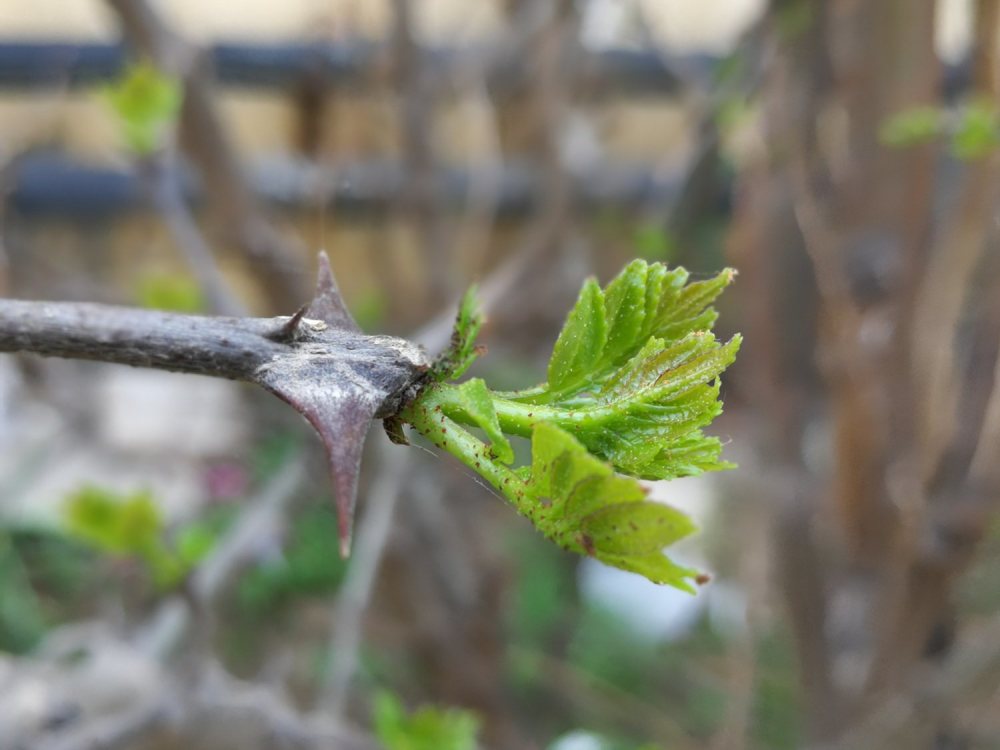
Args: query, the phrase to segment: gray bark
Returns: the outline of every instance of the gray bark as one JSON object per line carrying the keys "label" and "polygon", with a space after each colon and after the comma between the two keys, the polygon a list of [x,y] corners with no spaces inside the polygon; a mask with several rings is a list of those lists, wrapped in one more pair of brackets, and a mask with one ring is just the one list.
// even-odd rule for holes
{"label": "gray bark", "polygon": [[389,417],[399,406],[398,400],[426,363],[423,352],[405,340],[384,336],[370,336],[305,317],[289,332],[290,317],[262,318],[207,317],[97,304],[0,300],[0,352],[30,352],[42,355],[100,361],[254,382],[271,388],[276,373],[301,372],[304,366],[312,367],[319,387],[325,370],[331,386],[362,381],[383,396],[375,417]]}
{"label": "gray bark", "polygon": [[42,355],[93,360],[241,380],[259,384],[295,408],[314,427],[323,442],[330,465],[339,519],[341,553],[346,557],[349,552],[362,449],[372,418],[391,418],[418,391],[430,364],[422,348],[408,341],[388,336],[370,336],[360,332],[341,298],[324,253],[320,253],[317,288],[312,301],[291,317],[263,318],[203,317],[95,304],[0,300],[0,352],[30,352]]}
{"label": "gray bark", "polygon": [[250,381],[258,367],[275,357],[289,354],[293,346],[269,338],[268,334],[281,329],[282,319],[220,318],[176,314],[95,304],[0,300],[0,351],[12,352],[23,351],[49,356],[94,360]]}

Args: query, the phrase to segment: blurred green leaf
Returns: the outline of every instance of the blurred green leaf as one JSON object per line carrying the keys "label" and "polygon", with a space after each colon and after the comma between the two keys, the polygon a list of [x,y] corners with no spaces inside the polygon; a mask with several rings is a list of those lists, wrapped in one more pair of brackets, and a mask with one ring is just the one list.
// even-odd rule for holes
{"label": "blurred green leaf", "polygon": [[119,118],[128,147],[139,155],[147,155],[161,147],[166,127],[175,120],[179,113],[183,96],[181,84],[176,80],[165,75],[149,62],[141,62],[127,68],[122,78],[104,89],[104,97]]}
{"label": "blurred green leaf", "polygon": [[149,493],[143,490],[127,496],[121,496],[108,490],[93,486],[85,486],[69,498],[65,510],[65,516],[69,532],[106,552],[117,554],[139,553],[155,544],[162,530],[162,522],[158,510]]}
{"label": "blurred green leaf", "polygon": [[936,107],[917,107],[899,112],[884,123],[879,133],[880,139],[884,144],[895,147],[906,147],[918,145],[946,136],[953,154],[961,160],[973,160],[981,158],[995,151],[1000,144],[1000,113],[993,102],[986,100],[972,101],[957,109],[954,118],[950,120],[943,109]]}
{"label": "blurred green leaf", "polygon": [[50,628],[68,616],[79,615],[91,601],[90,590],[95,584],[93,557],[86,548],[61,534],[44,528],[14,526],[0,529],[0,651],[24,653],[36,646]]}
{"label": "blurred green leaf", "polygon": [[207,556],[214,547],[218,539],[218,533],[204,525],[196,523],[184,527],[175,535],[175,548],[180,562],[187,568],[193,568]]}
{"label": "blurred green leaf", "polygon": [[882,143],[888,146],[900,148],[909,147],[926,143],[940,137],[945,131],[945,120],[943,111],[937,107],[925,107],[909,108],[892,116],[882,124],[879,133],[879,138]]}
{"label": "blurred green leaf", "polygon": [[752,728],[753,739],[756,747],[768,750],[791,750],[802,747],[803,734],[802,719],[803,715],[802,692],[798,681],[795,655],[792,649],[793,640],[786,631],[774,631],[766,634],[757,645],[757,662],[759,666],[759,675],[754,696]]}
{"label": "blurred green leaf", "polygon": [[[731,96],[717,105],[714,118],[716,126],[723,134],[728,134],[746,123],[751,122],[757,113],[757,107],[754,102],[743,96]],[[668,259],[672,256],[668,255],[662,259]]]}
{"label": "blurred green leaf", "polygon": [[163,530],[162,519],[158,508],[149,492],[144,491],[133,495],[118,506],[119,515],[117,524],[116,535],[121,549],[129,551],[140,551],[156,544]]}
{"label": "blurred green leaf", "polygon": [[398,698],[385,691],[376,694],[373,715],[374,734],[386,750],[476,750],[476,739],[479,723],[475,715],[469,711],[453,708],[423,707],[408,715]]}
{"label": "blurred green leaf", "polygon": [[963,160],[973,160],[981,158],[993,152],[1000,144],[1000,114],[993,102],[983,101],[971,102],[962,111],[951,140],[951,148],[956,157]]}
{"label": "blurred green leaf", "polygon": [[573,665],[603,682],[633,694],[640,695],[647,693],[653,683],[655,669],[650,666],[661,665],[656,646],[647,639],[637,638],[634,632],[618,617],[612,613],[597,607],[587,607],[578,618],[576,626],[569,636],[568,656]]}
{"label": "blurred green leaf", "polygon": [[68,532],[102,552],[121,557],[135,557],[145,564],[156,586],[161,589],[173,588],[184,579],[212,548],[217,537],[208,527],[195,523],[181,528],[172,540],[168,534],[157,506],[149,492],[141,491],[128,495],[120,495],[105,489],[86,485],[69,498],[63,511]]}
{"label": "blurred green leaf", "polygon": [[511,533],[511,557],[516,567],[516,579],[510,605],[504,610],[512,641],[544,650],[548,638],[562,638],[561,621],[572,613],[576,600],[575,567],[572,558],[536,534]]}
{"label": "blurred green leaf", "polygon": [[155,274],[143,278],[138,285],[137,296],[139,305],[147,308],[184,313],[196,313],[204,311],[204,299],[200,288],[196,281],[189,276],[170,274]]}
{"label": "blurred green leaf", "polygon": [[14,653],[23,653],[34,647],[45,633],[48,624],[39,598],[30,584],[24,565],[5,532],[0,532],[0,651],[8,651]]}

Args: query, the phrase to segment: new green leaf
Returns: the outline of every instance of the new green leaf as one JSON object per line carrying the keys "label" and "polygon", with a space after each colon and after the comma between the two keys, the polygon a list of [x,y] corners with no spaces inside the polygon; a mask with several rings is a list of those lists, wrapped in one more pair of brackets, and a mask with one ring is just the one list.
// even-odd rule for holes
{"label": "new green leaf", "polygon": [[592,278],[586,281],[574,306],[556,342],[548,368],[549,385],[555,390],[562,390],[582,383],[591,372],[603,353],[607,336],[604,295],[596,281]]}
{"label": "new green leaf", "polygon": [[635,260],[608,286],[605,294],[606,306],[606,315],[608,322],[608,339],[603,358],[605,362],[615,362],[622,355],[632,350],[642,331],[646,313],[646,298],[647,264],[641,260]]}
{"label": "new green leaf", "polygon": [[375,735],[385,750],[476,750],[479,721],[473,713],[462,709],[450,708],[422,707],[411,713],[407,713],[398,698],[387,692],[381,692],[376,695],[373,714],[373,726]]}
{"label": "new green leaf", "polygon": [[[688,517],[674,508],[647,500],[645,491],[635,479],[614,475],[610,467],[592,456],[580,442],[554,425],[542,423],[536,426],[532,442],[533,454],[532,481],[545,491],[547,504],[522,509],[535,523],[541,532],[563,547],[592,556],[616,567],[648,566],[648,557],[664,555],[663,548],[691,533],[695,528]],[[686,578],[697,574],[670,564],[661,567],[661,582],[689,590]],[[664,577],[666,571],[685,572],[677,577]]]}
{"label": "new green leaf", "polygon": [[[738,335],[722,343],[710,332],[718,314],[711,305],[735,277],[731,269],[690,284],[686,270],[638,260],[629,264],[603,291],[594,279],[587,280],[557,339],[548,366],[548,382],[519,392],[494,392],[479,378],[457,385],[442,382],[459,376],[473,354],[479,319],[468,296],[459,315],[452,347],[439,361],[436,381],[398,416],[441,448],[453,454],[491,483],[550,540],[568,549],[690,592],[698,572],[673,563],[663,550],[695,529],[687,516],[670,506],[649,500],[638,479],[668,479],[732,467],[720,458],[721,440],[702,432],[720,412],[720,375],[733,362],[742,341]],[[515,455],[507,435],[531,439],[531,458],[526,466],[510,467]],[[470,432],[468,426],[484,431],[489,445]]]}
{"label": "new green leaf", "polygon": [[462,377],[481,352],[476,345],[476,340],[484,321],[483,317],[478,308],[477,295],[477,287],[471,286],[461,300],[449,348],[438,358],[433,368],[433,377],[439,381],[453,380]]}
{"label": "new green leaf", "polygon": [[474,378],[467,381],[455,389],[455,395],[466,419],[482,429],[490,440],[494,452],[499,459],[505,463],[511,463],[514,459],[513,451],[509,442],[500,427],[491,395],[483,379]]}

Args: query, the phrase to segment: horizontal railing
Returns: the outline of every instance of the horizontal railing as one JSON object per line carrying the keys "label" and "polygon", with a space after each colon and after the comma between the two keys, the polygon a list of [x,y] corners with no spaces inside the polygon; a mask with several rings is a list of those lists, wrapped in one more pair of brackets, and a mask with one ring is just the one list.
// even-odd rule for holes
{"label": "horizontal railing", "polygon": [[[55,153],[38,153],[20,157],[6,169],[6,206],[25,217],[61,216],[83,220],[97,220],[148,208],[141,175],[136,170],[86,165]],[[273,207],[292,210],[325,205],[330,212],[352,214],[377,213],[395,209],[405,198],[406,182],[401,163],[370,161],[318,168],[315,164],[273,160],[248,169],[248,178],[255,193]],[[530,215],[543,201],[544,178],[540,171],[528,163],[508,161],[499,166],[470,169],[446,168],[438,171],[435,195],[443,208],[458,211],[491,211],[503,219]],[[680,188],[681,174],[646,167],[603,164],[573,174],[573,206],[581,212],[601,208],[643,209],[670,205]],[[182,179],[187,199],[197,205],[201,192],[194,178]],[[719,207],[724,207],[728,196],[718,195]]]}
{"label": "horizontal railing", "polygon": [[[218,80],[225,85],[259,88],[283,88],[304,82],[319,82],[330,87],[369,86],[373,80],[385,79],[387,66],[378,64],[389,60],[390,50],[386,44],[359,40],[330,43],[266,44],[218,43],[205,50]],[[120,44],[98,43],[0,41],[0,88],[77,87],[106,81],[119,73],[129,57],[127,49]],[[710,74],[716,61],[707,55],[668,58],[651,51],[617,49],[579,53],[564,62],[576,81],[597,91],[675,96],[686,78]],[[441,75],[467,75],[470,70],[481,69],[489,87],[501,89],[516,87],[527,74],[519,56],[501,48],[478,46],[466,49],[427,48],[424,52],[426,64]]]}

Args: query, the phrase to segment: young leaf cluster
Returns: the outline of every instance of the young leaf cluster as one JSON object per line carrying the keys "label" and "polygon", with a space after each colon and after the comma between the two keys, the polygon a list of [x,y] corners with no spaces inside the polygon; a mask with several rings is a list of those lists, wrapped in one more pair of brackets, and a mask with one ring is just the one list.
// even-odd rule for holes
{"label": "young leaf cluster", "polygon": [[587,281],[556,342],[548,367],[548,383],[525,391],[501,394],[497,406],[502,427],[516,434],[525,434],[533,420],[545,419],[571,432],[594,454],[610,462],[619,472],[647,479],[667,479],[730,467],[718,459],[722,448],[717,438],[705,436],[700,430],[721,413],[718,376],[734,360],[742,339],[738,336],[722,345],[710,331],[718,315],[710,305],[732,281],[734,273],[728,269],[710,279],[689,283],[687,271],[636,260],[602,291],[594,279]]}
{"label": "young leaf cluster", "polygon": [[381,692],[376,695],[373,713],[373,727],[380,744],[387,750],[476,750],[479,724],[477,717],[469,711],[453,708],[422,707],[411,713],[407,713],[400,700],[388,692]]}
{"label": "young leaf cluster", "polygon": [[897,148],[908,148],[940,140],[947,144],[952,155],[963,161],[972,161],[987,157],[1000,147],[1000,112],[991,100],[973,99],[953,109],[923,106],[905,109],[888,118],[880,127],[879,138],[884,145]]}
{"label": "young leaf cluster", "polygon": [[[734,360],[741,338],[721,344],[710,331],[718,315],[711,305],[734,277],[729,269],[712,278],[689,283],[688,272],[637,259],[603,289],[592,278],[585,283],[554,346],[546,383],[518,392],[492,392],[480,378],[455,385],[438,382],[430,386],[399,416],[437,445],[452,453],[498,488],[544,534],[562,547],[688,591],[698,572],[674,564],[662,549],[693,532],[693,523],[678,510],[648,499],[639,479],[666,479],[730,467],[720,459],[721,443],[701,430],[721,412],[719,375]],[[454,344],[441,371],[455,377],[456,348],[469,353],[480,321],[466,298],[459,316]],[[507,435],[531,438],[530,464],[513,469],[514,453]],[[478,428],[485,441],[468,430]]]}
{"label": "young leaf cluster", "polygon": [[129,67],[121,79],[103,91],[105,99],[119,119],[127,146],[139,156],[145,156],[160,148],[164,132],[179,114],[183,97],[182,87],[178,81],[163,74],[147,61]]}
{"label": "young leaf cluster", "polygon": [[457,379],[463,375],[482,352],[481,348],[476,345],[476,340],[481,329],[484,319],[478,307],[476,286],[472,286],[466,292],[461,300],[449,347],[436,361],[432,370],[432,378],[440,382]]}
{"label": "young leaf cluster", "polygon": [[215,536],[209,529],[193,523],[172,535],[168,535],[157,505],[150,493],[141,491],[123,497],[101,488],[86,485],[70,497],[64,511],[68,531],[74,536],[102,552],[118,557],[139,559],[146,565],[156,585],[163,590],[177,586],[191,570],[210,552],[216,541]]}

